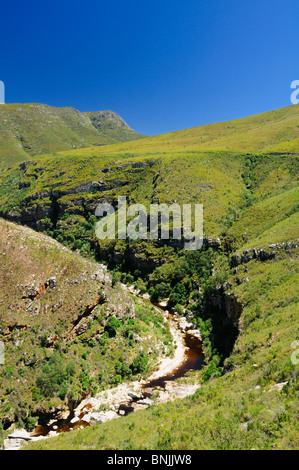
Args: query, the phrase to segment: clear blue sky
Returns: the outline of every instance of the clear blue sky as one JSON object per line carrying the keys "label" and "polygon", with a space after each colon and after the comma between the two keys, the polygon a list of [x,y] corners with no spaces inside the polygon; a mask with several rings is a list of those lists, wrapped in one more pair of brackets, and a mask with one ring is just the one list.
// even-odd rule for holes
{"label": "clear blue sky", "polygon": [[136,130],[144,134],[153,135],[219,121],[228,120],[290,105],[291,81],[299,79],[299,0],[118,0],[110,1],[94,0],[78,1],[16,0],[1,3],[0,20],[0,78],[6,85],[6,102],[39,102],[54,106],[72,106],[81,111],[91,111],[109,109],[116,111]]}

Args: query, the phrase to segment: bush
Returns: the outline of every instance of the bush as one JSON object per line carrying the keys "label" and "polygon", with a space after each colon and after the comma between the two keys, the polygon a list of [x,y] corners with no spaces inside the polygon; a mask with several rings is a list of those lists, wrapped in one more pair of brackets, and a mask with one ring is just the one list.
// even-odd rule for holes
{"label": "bush", "polygon": [[148,365],[148,358],[145,356],[144,351],[140,351],[139,355],[133,360],[130,366],[130,370],[131,369],[133,374],[143,373],[147,371]]}
{"label": "bush", "polygon": [[121,326],[121,321],[117,319],[113,316],[110,316],[107,323],[105,327],[105,332],[107,332],[110,338],[111,337],[115,337],[117,328]]}
{"label": "bush", "polygon": [[158,284],[153,288],[150,290],[151,300],[154,302],[158,302],[169,295],[170,288],[169,284],[163,282],[159,284]]}
{"label": "bush", "polygon": [[83,391],[88,391],[90,388],[91,383],[90,381],[89,374],[87,370],[88,369],[83,369],[79,376],[79,378]]}
{"label": "bush", "polygon": [[222,372],[222,368],[220,366],[219,368],[220,358],[216,355],[214,355],[212,359],[210,361],[206,369],[202,378],[202,381],[203,383],[207,381],[212,377],[218,377],[220,376]]}
{"label": "bush", "polygon": [[36,426],[38,421],[38,417],[32,417],[31,414],[25,419],[25,423],[24,423],[28,431],[33,431],[33,430]]}
{"label": "bush", "polygon": [[121,357],[116,363],[115,366],[115,370],[116,374],[121,376],[121,378],[124,378],[132,375],[132,371],[124,361]]}
{"label": "bush", "polygon": [[111,383],[116,385],[120,383],[122,380],[122,379],[121,375],[115,375],[113,378],[112,376]]}
{"label": "bush", "polygon": [[171,291],[169,299],[169,302],[173,305],[180,304],[184,305],[187,299],[187,291],[185,285],[181,283],[178,283]]}
{"label": "bush", "polygon": [[176,304],[174,308],[177,314],[178,313],[180,316],[184,316],[184,311],[181,305],[180,304]]}
{"label": "bush", "polygon": [[62,357],[58,353],[54,353],[50,358],[47,364],[43,367],[42,372],[37,378],[36,384],[41,394],[46,397],[52,397],[56,395],[63,399],[67,392],[68,386],[74,373],[74,366],[72,365],[66,366]]}
{"label": "bush", "polygon": [[121,273],[115,270],[114,270],[112,274],[112,287],[117,283],[121,281],[121,275],[122,277]]}

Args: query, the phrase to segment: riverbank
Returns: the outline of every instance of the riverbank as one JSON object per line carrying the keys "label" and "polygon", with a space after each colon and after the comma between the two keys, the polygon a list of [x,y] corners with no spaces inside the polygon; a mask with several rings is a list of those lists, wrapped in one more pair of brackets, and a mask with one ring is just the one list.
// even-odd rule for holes
{"label": "riverbank", "polygon": [[[21,448],[26,442],[39,440],[56,436],[61,432],[67,432],[90,425],[94,422],[105,422],[119,418],[137,410],[144,409],[151,405],[163,403],[194,394],[199,385],[176,382],[176,378],[184,376],[194,362],[189,360],[195,355],[199,364],[198,360],[201,356],[201,364],[203,360],[200,345],[200,332],[193,329],[193,325],[188,323],[187,319],[170,314],[166,309],[163,314],[168,323],[173,338],[174,348],[174,353],[172,357],[161,357],[156,370],[146,379],[122,383],[115,387],[98,393],[93,397],[88,397],[81,401],[79,405],[60,421],[51,420],[44,426],[37,426],[31,433],[23,429],[14,431],[4,441],[4,450],[16,450]],[[190,349],[190,337],[195,341],[196,347],[192,352]]]}

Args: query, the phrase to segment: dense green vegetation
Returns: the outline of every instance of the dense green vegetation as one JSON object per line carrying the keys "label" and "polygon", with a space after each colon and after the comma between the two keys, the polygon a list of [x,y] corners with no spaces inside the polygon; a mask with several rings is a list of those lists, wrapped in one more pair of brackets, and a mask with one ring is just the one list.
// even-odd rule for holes
{"label": "dense green vegetation", "polygon": [[[92,392],[131,378],[135,374],[147,374],[151,365],[145,348],[138,352],[134,347],[135,335],[154,327],[155,335],[172,352],[169,333],[154,311],[135,300],[135,317],[124,320],[113,314],[106,318],[102,308],[110,302],[120,302],[119,282],[132,285],[142,293],[148,292],[153,302],[166,301],[169,308],[189,318],[201,330],[206,363],[200,372],[190,375],[188,380],[198,383],[198,391],[190,398],[139,411],[119,420],[93,426],[28,446],[33,448],[90,449],[298,449],[298,364],[291,360],[293,342],[299,341],[298,320],[298,152],[298,105],[244,119],[195,128],[118,145],[88,148],[40,157],[7,170],[1,177],[0,193],[1,215],[45,233],[86,259],[105,262],[111,272],[112,299],[95,309],[95,316],[80,337],[69,346],[58,338],[48,358],[41,357],[40,366],[35,376],[36,400],[48,400],[51,394],[59,401],[83,391]],[[97,220],[93,212],[100,202],[108,201],[115,205],[119,195],[127,196],[128,203],[141,202],[148,210],[151,203],[202,203],[204,207],[204,245],[200,251],[187,252],[177,240],[97,240],[94,231]],[[94,362],[109,358],[105,371],[87,368],[87,357]],[[66,329],[69,318],[62,315],[54,319],[55,328]],[[47,340],[42,334],[37,351],[40,355]],[[10,364],[5,377],[14,376],[15,366]],[[94,337],[99,325],[103,328],[99,339]]]}

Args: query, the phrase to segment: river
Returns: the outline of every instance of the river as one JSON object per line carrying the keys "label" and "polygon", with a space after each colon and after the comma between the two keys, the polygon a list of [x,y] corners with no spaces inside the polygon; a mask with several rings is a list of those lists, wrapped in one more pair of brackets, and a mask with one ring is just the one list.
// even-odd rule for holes
{"label": "river", "polygon": [[[178,398],[183,398],[194,393],[198,387],[198,384],[176,382],[190,371],[200,370],[204,363],[200,334],[186,319],[170,313],[162,305],[165,318],[168,323],[176,346],[173,357],[162,357],[156,371],[146,379],[121,384],[114,388],[99,393],[94,397],[87,397],[73,410],[64,417],[55,418],[55,414],[45,420],[40,419],[39,423],[31,434],[24,431],[12,433],[6,441],[6,448],[20,448],[26,440],[36,440],[51,437],[61,433],[88,426],[94,421],[105,422],[115,418],[119,418],[139,409],[144,409],[153,404],[163,403]],[[18,445],[13,446],[13,438],[17,442],[19,436]],[[156,309],[161,306],[156,304]]]}

